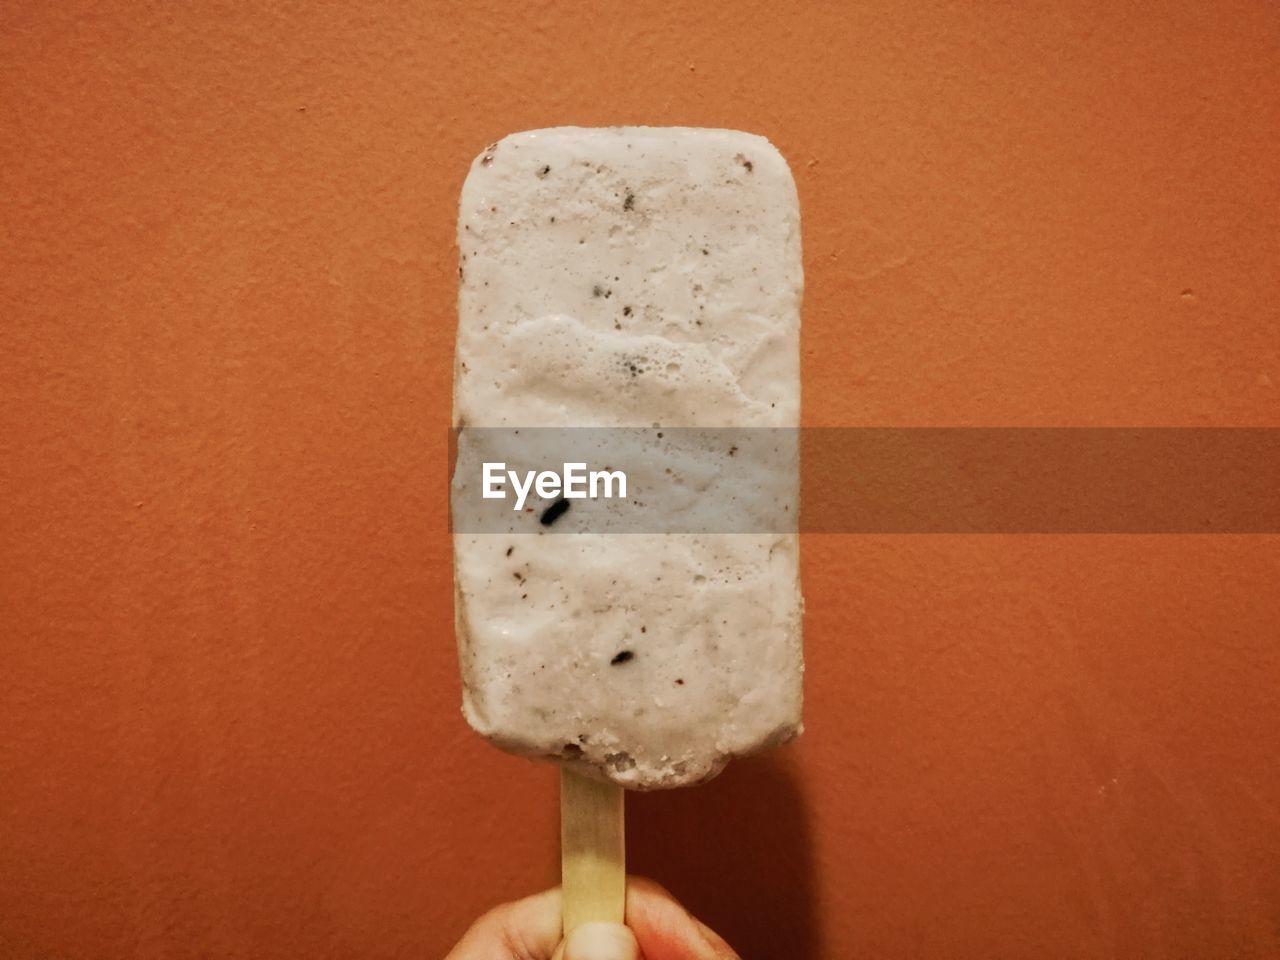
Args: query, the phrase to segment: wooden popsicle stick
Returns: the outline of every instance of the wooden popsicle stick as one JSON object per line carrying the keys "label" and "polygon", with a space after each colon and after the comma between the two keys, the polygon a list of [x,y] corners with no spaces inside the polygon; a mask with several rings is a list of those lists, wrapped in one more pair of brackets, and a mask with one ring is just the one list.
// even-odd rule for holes
{"label": "wooden popsicle stick", "polygon": [[562,916],[564,936],[582,923],[597,921],[622,923],[624,918],[625,888],[624,790],[619,785],[586,777],[562,765],[561,772]]}

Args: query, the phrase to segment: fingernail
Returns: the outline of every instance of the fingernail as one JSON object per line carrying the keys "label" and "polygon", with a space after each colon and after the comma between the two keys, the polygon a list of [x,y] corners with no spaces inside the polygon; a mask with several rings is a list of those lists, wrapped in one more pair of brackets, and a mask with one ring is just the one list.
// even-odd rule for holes
{"label": "fingernail", "polygon": [[630,929],[620,924],[598,922],[584,923],[572,931],[565,944],[563,960],[637,960],[639,954],[638,945]]}

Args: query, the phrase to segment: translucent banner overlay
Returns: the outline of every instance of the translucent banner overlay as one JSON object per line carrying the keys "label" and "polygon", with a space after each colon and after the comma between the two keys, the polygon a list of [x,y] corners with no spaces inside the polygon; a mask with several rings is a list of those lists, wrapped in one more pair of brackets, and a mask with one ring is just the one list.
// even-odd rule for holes
{"label": "translucent banner overlay", "polygon": [[1280,428],[465,428],[452,434],[451,524],[455,533],[1075,533],[1280,533]]}

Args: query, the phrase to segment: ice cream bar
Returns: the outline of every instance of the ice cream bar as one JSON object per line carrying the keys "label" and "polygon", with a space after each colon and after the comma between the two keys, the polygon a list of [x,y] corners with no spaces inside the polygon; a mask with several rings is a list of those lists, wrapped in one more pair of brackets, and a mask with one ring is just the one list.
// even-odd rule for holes
{"label": "ice cream bar", "polygon": [[[642,127],[562,128],[511,134],[475,159],[462,191],[458,229],[461,275],[453,421],[462,432],[478,427],[798,427],[800,405],[798,327],[802,281],[797,194],[788,168],[778,151],[763,137],[728,130]],[[546,535],[543,510],[506,534],[455,532],[456,616],[465,716],[477,731],[500,747],[525,756],[553,758],[632,789],[650,789],[698,783],[717,774],[729,759],[790,739],[800,731],[802,657],[797,535],[793,532]]]}

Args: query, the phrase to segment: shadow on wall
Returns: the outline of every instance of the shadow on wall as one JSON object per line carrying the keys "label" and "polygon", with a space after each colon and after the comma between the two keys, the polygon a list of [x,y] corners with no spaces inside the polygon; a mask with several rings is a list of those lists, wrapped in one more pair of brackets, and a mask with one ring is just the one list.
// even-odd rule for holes
{"label": "shadow on wall", "polygon": [[732,762],[716,780],[695,788],[627,795],[627,838],[628,872],[647,875],[664,885],[702,921],[714,928],[747,960],[818,960],[816,904],[809,825],[797,774],[785,751]]}

